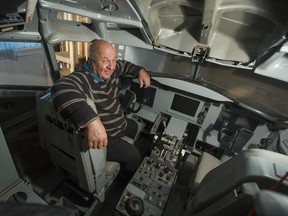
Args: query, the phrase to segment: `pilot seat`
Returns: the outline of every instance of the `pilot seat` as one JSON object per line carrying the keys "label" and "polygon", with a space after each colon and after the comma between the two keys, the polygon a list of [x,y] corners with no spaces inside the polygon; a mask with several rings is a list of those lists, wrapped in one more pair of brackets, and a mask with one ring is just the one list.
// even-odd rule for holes
{"label": "pilot seat", "polygon": [[[42,96],[37,98],[37,105],[40,139],[42,146],[47,149],[54,165],[67,173],[69,177],[69,182],[74,182],[71,184],[77,193],[81,192],[83,194],[87,193],[92,195],[95,199],[93,206],[98,202],[103,202],[105,198],[105,191],[111,184],[116,177],[120,169],[119,163],[106,161],[106,148],[100,149],[89,149],[85,135],[84,130],[78,130],[62,118],[59,113],[56,112],[49,92]],[[89,105],[95,108],[93,101],[87,101]],[[134,139],[128,138],[127,141],[133,144]],[[91,212],[91,209],[86,210]],[[76,183],[76,188],[74,183]]]}

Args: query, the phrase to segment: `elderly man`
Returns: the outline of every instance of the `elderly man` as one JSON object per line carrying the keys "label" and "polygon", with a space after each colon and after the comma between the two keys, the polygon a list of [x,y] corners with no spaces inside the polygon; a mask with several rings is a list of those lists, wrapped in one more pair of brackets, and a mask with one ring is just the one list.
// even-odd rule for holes
{"label": "elderly man", "polygon": [[[77,128],[86,128],[88,142],[89,148],[102,148],[107,146],[107,161],[115,161],[120,163],[122,172],[132,173],[139,165],[141,158],[140,154],[137,148],[121,139],[126,134],[128,126],[118,98],[118,89],[119,77],[123,74],[130,74],[139,79],[140,87],[146,87],[150,86],[150,77],[143,67],[138,66],[126,61],[117,61],[116,56],[116,51],[113,45],[104,40],[94,40],[90,46],[88,59],[83,66],[69,75],[62,78],[52,86],[51,91],[53,99],[53,103],[64,119],[68,120]],[[96,109],[89,105],[88,100],[93,101],[95,105]]]}

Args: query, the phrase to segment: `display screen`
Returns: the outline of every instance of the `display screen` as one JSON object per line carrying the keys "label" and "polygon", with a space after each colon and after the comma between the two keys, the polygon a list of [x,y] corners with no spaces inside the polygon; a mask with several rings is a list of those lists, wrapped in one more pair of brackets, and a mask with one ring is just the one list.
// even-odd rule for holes
{"label": "display screen", "polygon": [[173,110],[186,115],[194,117],[196,113],[200,103],[199,101],[176,94],[175,93],[171,107],[171,110]]}

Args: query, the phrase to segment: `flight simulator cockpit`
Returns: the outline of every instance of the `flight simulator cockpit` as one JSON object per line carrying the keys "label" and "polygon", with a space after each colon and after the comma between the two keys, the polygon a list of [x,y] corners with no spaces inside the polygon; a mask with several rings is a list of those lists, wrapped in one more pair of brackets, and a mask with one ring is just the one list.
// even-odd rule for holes
{"label": "flight simulator cockpit", "polygon": [[[174,216],[245,215],[250,216],[287,215],[288,175],[288,98],[287,77],[288,29],[287,2],[267,0],[256,1],[240,0],[99,0],[12,0],[1,5],[0,12],[0,166],[0,213],[14,209],[24,213],[18,204],[30,211],[35,207],[42,213],[57,207],[61,214],[93,216]],[[140,89],[138,80],[126,75],[119,79],[119,98],[126,117],[137,125],[135,137],[122,137],[128,143],[144,149],[141,163],[131,178],[121,179],[120,163],[106,160],[106,149],[89,149],[85,129],[76,128],[55,110],[49,88],[60,78],[71,73],[89,57],[89,43],[96,39],[103,39],[110,42],[115,48],[117,60],[126,60],[142,67],[151,75],[151,87]],[[87,99],[87,104],[95,111],[94,101]]]}

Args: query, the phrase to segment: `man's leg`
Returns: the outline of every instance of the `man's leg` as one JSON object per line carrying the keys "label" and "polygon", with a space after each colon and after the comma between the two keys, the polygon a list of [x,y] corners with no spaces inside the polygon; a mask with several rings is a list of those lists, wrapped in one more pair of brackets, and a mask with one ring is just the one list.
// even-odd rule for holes
{"label": "man's leg", "polygon": [[108,161],[112,161],[119,162],[121,167],[122,172],[127,173],[133,173],[138,167],[141,161],[141,156],[139,150],[134,146],[124,141],[119,138],[111,137],[109,135],[108,139],[107,152],[107,156],[106,160]]}

